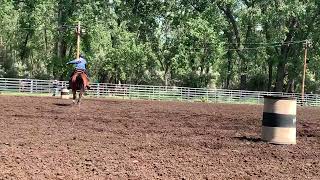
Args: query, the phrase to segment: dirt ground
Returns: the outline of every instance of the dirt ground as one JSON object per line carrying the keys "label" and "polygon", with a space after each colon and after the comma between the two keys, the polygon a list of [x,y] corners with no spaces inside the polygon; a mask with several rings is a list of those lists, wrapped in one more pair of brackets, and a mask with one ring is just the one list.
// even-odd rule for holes
{"label": "dirt ground", "polygon": [[260,141],[262,112],[263,106],[196,103],[147,101],[134,101],[98,99],[85,99],[80,107],[71,105],[71,100],[66,100],[50,97],[24,97],[0,96],[0,179],[197,179],[320,179],[320,108],[298,108],[297,119],[297,145],[274,145]]}

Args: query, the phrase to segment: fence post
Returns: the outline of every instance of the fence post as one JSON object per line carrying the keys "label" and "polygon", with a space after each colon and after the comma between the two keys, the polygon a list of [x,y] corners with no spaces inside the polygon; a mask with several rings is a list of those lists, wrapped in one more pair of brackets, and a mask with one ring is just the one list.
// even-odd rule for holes
{"label": "fence post", "polygon": [[122,87],[119,89],[121,90],[123,99],[125,99],[125,95],[126,97],[125,92],[125,88],[123,84]]}
{"label": "fence post", "polygon": [[30,90],[32,94],[33,92],[33,80],[31,80],[30,86]]}
{"label": "fence post", "polygon": [[34,90],[37,94],[38,92],[38,81],[34,81],[35,83],[35,88]]}
{"label": "fence post", "polygon": [[216,88],[214,92],[215,96],[214,94],[214,100],[216,104],[217,102],[217,90]]}
{"label": "fence post", "polygon": [[305,94],[306,98],[305,103],[304,105],[308,106],[309,98],[308,94]]}
{"label": "fence post", "polygon": [[97,83],[97,97],[100,97],[100,85],[101,84]]}
{"label": "fence post", "polygon": [[131,99],[131,84],[129,84],[128,95],[129,99]]}
{"label": "fence post", "polygon": [[108,84],[106,83],[104,88],[105,88],[106,94],[108,97],[110,93],[108,88]]}
{"label": "fence post", "polygon": [[22,84],[21,86],[22,82],[20,79],[19,82],[18,88],[19,88],[18,92],[20,93],[21,92],[21,88]]}
{"label": "fence post", "polygon": [[209,92],[207,91],[209,91],[207,87],[206,92],[206,101],[209,102]]}

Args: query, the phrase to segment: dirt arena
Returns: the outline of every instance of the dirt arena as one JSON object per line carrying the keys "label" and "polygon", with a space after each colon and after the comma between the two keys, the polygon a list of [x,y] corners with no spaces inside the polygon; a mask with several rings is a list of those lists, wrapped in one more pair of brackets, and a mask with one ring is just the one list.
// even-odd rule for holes
{"label": "dirt arena", "polygon": [[297,145],[273,145],[260,141],[262,111],[263,106],[172,102],[111,100],[103,99],[85,99],[80,108],[71,105],[71,100],[66,100],[50,97],[15,97],[1,95],[0,103],[0,179],[196,179],[320,179],[320,108],[298,108],[297,117]]}

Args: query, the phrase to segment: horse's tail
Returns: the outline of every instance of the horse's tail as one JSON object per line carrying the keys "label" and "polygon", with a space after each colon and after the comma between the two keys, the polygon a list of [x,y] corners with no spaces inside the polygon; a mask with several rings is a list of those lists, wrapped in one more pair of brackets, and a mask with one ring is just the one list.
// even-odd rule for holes
{"label": "horse's tail", "polygon": [[77,77],[77,90],[78,90],[84,89],[85,85],[84,87],[84,81],[82,75],[83,74],[78,74]]}
{"label": "horse's tail", "polygon": [[75,90],[81,90],[83,87],[83,83],[84,85],[83,81],[81,73],[82,75],[82,71],[77,70],[74,74],[72,78],[72,89]]}

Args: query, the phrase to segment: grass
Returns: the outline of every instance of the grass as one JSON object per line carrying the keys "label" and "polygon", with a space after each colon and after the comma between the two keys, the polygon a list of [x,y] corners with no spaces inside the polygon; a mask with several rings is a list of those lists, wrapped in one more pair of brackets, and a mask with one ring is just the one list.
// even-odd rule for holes
{"label": "grass", "polygon": [[[186,98],[182,99],[182,97],[177,95],[178,94],[170,94],[170,93],[158,95],[157,94],[143,93],[139,92],[139,93],[134,92],[136,93],[129,93],[126,95],[121,96],[117,95],[113,96],[104,95],[100,95],[99,98],[121,99],[132,99],[151,100],[172,101],[185,101],[194,102],[215,103],[220,103],[241,104],[259,104],[256,99],[246,99],[242,101],[238,101],[231,98],[225,97],[219,97],[216,99],[211,97],[207,98],[206,96],[190,97],[187,100]],[[19,92],[1,91],[0,95],[19,96],[35,96],[48,97],[52,96],[52,93],[37,93],[23,92]],[[97,96],[88,94],[90,95],[86,95],[87,97],[92,98],[96,98]],[[59,97],[61,93],[57,93],[55,97]]]}
{"label": "grass", "polygon": [[[97,98],[116,99],[123,99],[128,100],[132,99],[137,100],[149,100],[172,101],[177,101],[192,102],[215,103],[238,104],[244,104],[259,105],[263,104],[263,99],[261,99],[258,103],[257,99],[248,97],[247,98],[237,99],[233,99],[232,97],[224,96],[216,97],[212,96],[206,97],[208,96],[201,96],[189,97],[189,99],[188,100],[186,96],[180,96],[182,95],[174,92],[172,93],[168,92],[164,93],[165,92],[159,92],[159,94],[145,92],[147,93],[139,92],[128,92],[128,94],[124,95],[116,95],[112,96],[108,95],[102,95],[98,96],[94,95],[86,94],[84,98],[93,99]],[[0,95],[6,96],[25,96],[52,97],[53,93],[38,93],[22,92],[4,91],[0,91]],[[55,97],[60,97],[60,93],[57,93]],[[71,94],[70,96],[70,100],[72,98]]]}
{"label": "grass", "polygon": [[35,93],[19,92],[14,92],[6,91],[2,91],[1,90],[0,95],[15,96],[52,96],[52,93],[48,94],[50,93]]}

